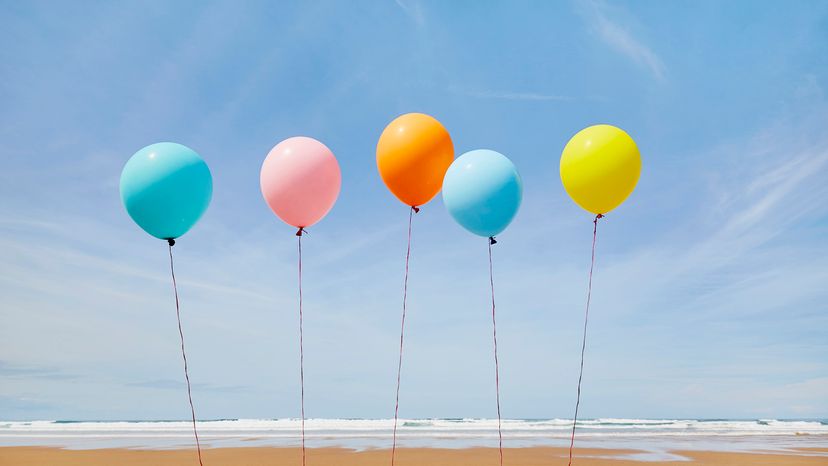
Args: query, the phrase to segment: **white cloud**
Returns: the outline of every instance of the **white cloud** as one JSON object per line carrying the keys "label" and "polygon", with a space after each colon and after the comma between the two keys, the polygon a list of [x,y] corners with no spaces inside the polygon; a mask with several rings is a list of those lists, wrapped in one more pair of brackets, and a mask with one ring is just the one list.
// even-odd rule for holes
{"label": "white cloud", "polygon": [[418,2],[414,1],[395,0],[395,3],[403,10],[406,15],[410,18],[419,26],[425,25],[425,17],[421,6]]}
{"label": "white cloud", "polygon": [[611,8],[602,2],[594,1],[588,1],[583,4],[586,11],[584,15],[590,29],[596,33],[601,39],[618,52],[624,55],[638,65],[645,68],[659,81],[663,80],[665,76],[665,67],[661,59],[652,49],[637,38],[630,32],[628,27],[610,19],[611,16],[615,17],[619,15],[610,15]]}

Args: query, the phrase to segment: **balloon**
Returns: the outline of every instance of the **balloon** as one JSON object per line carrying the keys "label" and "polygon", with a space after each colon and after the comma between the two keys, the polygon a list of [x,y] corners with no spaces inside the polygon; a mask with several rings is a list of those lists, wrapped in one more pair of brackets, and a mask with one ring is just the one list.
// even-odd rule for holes
{"label": "balloon", "polygon": [[444,203],[452,217],[462,226],[473,233],[485,237],[492,237],[503,231],[510,223],[518,211],[522,198],[522,181],[513,163],[506,156],[491,150],[482,149],[468,152],[457,158],[447,171],[443,185],[443,197]]}
{"label": "balloon", "polygon": [[378,142],[376,152],[378,169],[383,181],[391,192],[405,204],[413,207],[422,205],[428,202],[440,191],[445,173],[454,158],[454,148],[449,134],[439,121],[428,115],[417,113],[409,113],[396,118],[385,128]]}
{"label": "balloon", "polygon": [[312,226],[325,216],[332,208],[339,194],[341,186],[341,176],[339,164],[330,149],[322,143],[310,137],[291,137],[274,146],[263,162],[260,174],[260,185],[264,199],[276,215],[287,224],[300,228]]}
{"label": "balloon", "polygon": [[608,125],[595,125],[582,130],[572,137],[563,150],[560,162],[560,175],[565,189],[571,198],[584,209],[595,214],[605,214],[620,205],[633,191],[638,181],[641,170],[641,160],[639,151],[633,139],[624,131],[616,127]]}
{"label": "balloon", "polygon": [[208,166],[198,154],[184,145],[168,142],[163,142],[147,146],[135,153],[124,166],[120,180],[120,190],[122,201],[128,213],[141,228],[151,235],[161,239],[174,239],[186,233],[200,218],[206,210],[210,202],[212,194],[212,178]]}

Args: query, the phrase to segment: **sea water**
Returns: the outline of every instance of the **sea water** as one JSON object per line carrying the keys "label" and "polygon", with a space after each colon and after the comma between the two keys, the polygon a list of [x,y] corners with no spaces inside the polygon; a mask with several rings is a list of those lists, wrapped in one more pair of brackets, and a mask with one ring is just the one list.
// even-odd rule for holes
{"label": "sea water", "polygon": [[[645,460],[682,459],[671,452],[685,450],[760,452],[779,452],[820,455],[825,454],[799,450],[810,448],[828,449],[828,420],[626,419],[595,419],[578,421],[576,442],[579,447],[636,450],[641,452],[629,458]],[[0,446],[51,446],[75,449],[116,448],[162,449],[187,448],[193,445],[191,422],[185,421],[0,421]],[[400,419],[397,444],[404,447],[425,447],[456,448],[497,446],[497,419]],[[202,446],[210,447],[269,446],[299,446],[300,421],[296,419],[222,419],[197,422]],[[393,421],[362,419],[308,419],[305,424],[308,447],[342,447],[355,449],[390,448]],[[505,447],[568,446],[572,420],[562,419],[510,419],[501,422]]]}

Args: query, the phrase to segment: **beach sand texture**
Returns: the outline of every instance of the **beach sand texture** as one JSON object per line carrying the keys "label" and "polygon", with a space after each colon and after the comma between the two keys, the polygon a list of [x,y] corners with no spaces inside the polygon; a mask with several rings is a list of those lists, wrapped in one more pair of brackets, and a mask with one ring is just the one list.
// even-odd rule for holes
{"label": "beach sand texture", "polygon": [[[198,464],[194,450],[138,450],[116,449],[76,450],[38,447],[0,447],[0,466],[109,466],[113,465],[128,466],[137,465],[176,466]],[[828,449],[809,451],[821,456],[788,455],[776,453],[762,454],[750,453],[694,452],[673,452],[693,461],[643,462],[617,458],[621,456],[638,453],[634,451],[604,450],[578,450],[574,465],[581,466],[681,465],[720,466],[752,465],[757,466],[828,466]],[[400,466],[473,466],[498,465],[497,450],[489,448],[447,449],[405,449],[399,449],[396,464]],[[296,448],[219,448],[203,450],[204,465],[239,466],[293,466],[301,464],[301,451]],[[335,448],[319,448],[307,450],[307,466],[385,466],[389,464],[390,450],[357,451]],[[565,465],[567,461],[567,450],[558,448],[520,448],[504,450],[504,463],[509,466],[522,466]]]}

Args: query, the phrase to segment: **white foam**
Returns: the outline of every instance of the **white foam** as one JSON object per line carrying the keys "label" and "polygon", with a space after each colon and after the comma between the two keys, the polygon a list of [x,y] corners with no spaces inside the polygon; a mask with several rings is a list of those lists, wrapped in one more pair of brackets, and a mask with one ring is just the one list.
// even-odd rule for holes
{"label": "white foam", "polygon": [[[709,448],[717,443],[742,445],[749,449],[770,445],[774,448],[793,448],[805,446],[825,446],[828,442],[828,425],[819,421],[797,420],[689,420],[617,419],[579,420],[577,433],[579,439],[593,446],[612,445],[639,448],[650,445],[676,445],[693,450],[696,444]],[[188,445],[192,434],[191,422],[184,421],[100,421],[78,422],[36,421],[0,421],[0,445],[50,445],[75,448],[126,447],[162,448]],[[497,419],[400,419],[397,435],[405,446],[470,446],[485,445],[497,436]],[[198,421],[199,434],[208,445],[218,446],[237,445],[293,445],[297,443],[300,426],[299,419],[237,419],[237,420]],[[392,419],[307,419],[305,425],[307,438],[320,446],[387,447],[393,424]],[[508,419],[502,422],[503,437],[517,446],[546,445],[563,445],[570,435],[571,419],[523,420]]]}

